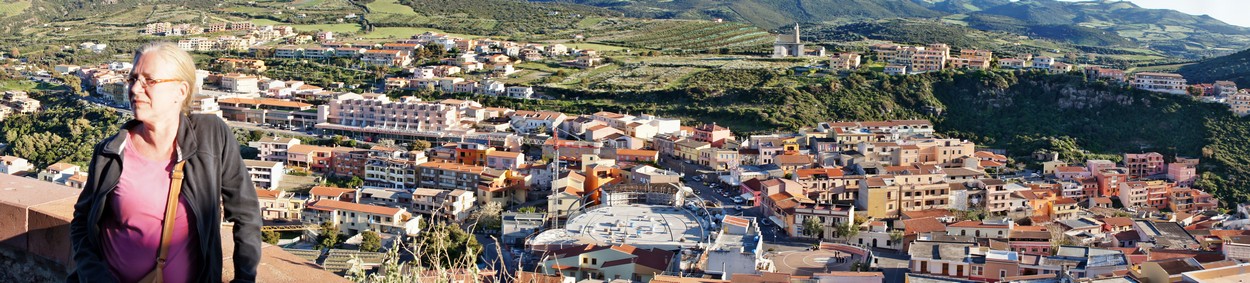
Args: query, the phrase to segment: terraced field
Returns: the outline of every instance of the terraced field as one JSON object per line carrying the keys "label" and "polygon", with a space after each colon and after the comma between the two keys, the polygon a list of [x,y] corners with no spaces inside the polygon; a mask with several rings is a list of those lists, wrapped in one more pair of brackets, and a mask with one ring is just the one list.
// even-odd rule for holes
{"label": "terraced field", "polygon": [[776,38],[765,30],[741,23],[694,22],[690,21],[667,21],[654,24],[652,28],[644,29],[639,29],[637,33],[623,35],[615,39],[604,40],[604,42],[615,45],[662,50],[686,50],[697,51],[724,48],[736,49],[741,48],[755,48],[772,43]]}

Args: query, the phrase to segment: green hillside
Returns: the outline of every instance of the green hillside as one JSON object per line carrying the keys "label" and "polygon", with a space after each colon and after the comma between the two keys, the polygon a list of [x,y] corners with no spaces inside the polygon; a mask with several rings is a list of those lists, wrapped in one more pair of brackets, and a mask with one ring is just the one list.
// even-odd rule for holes
{"label": "green hillside", "polygon": [[1178,73],[1182,74],[1191,83],[1209,83],[1219,80],[1227,80],[1236,82],[1239,86],[1244,87],[1250,86],[1250,50],[1246,50],[1237,53],[1225,56],[1212,58],[1200,61],[1194,64],[1187,65],[1179,68]]}
{"label": "green hillside", "polygon": [[1145,9],[1124,1],[990,0],[811,0],[777,1],[749,0],[745,1],[707,0],[563,0],[559,1],[602,7],[636,17],[709,19],[720,18],[732,21],[744,21],[772,31],[797,22],[807,25],[825,25],[836,26],[855,22],[896,18],[942,19],[947,22],[983,30],[1005,32],[1085,46],[1146,46],[1174,57],[1191,59],[1232,53],[1250,46],[1250,29],[1231,25],[1207,16],[1195,16],[1171,10]]}

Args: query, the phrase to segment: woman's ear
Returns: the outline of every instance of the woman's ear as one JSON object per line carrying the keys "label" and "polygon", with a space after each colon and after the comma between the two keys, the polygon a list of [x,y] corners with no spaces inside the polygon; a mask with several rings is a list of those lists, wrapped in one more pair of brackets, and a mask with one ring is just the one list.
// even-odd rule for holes
{"label": "woman's ear", "polygon": [[182,82],[181,95],[178,100],[181,101],[185,102],[190,94],[191,87],[191,82],[182,81]]}

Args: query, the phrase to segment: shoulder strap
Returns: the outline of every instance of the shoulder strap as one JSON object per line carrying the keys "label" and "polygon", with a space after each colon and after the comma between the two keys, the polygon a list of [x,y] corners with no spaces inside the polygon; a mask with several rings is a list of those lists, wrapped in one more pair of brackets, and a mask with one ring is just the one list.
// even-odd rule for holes
{"label": "shoulder strap", "polygon": [[171,175],[171,183],[167,201],[163,223],[160,246],[156,264],[156,271],[163,271],[166,263],[175,222],[176,222],[176,213],[179,202],[179,196],[181,189],[183,178],[184,180],[183,169],[186,161],[180,161],[175,165]]}

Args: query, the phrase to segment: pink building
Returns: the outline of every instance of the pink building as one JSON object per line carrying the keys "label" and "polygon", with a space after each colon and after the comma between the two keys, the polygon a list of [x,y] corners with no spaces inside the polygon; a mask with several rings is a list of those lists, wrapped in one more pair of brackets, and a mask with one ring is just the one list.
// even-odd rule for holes
{"label": "pink building", "polygon": [[727,139],[732,136],[732,135],[729,129],[724,127],[718,126],[714,123],[710,124],[704,124],[696,127],[693,140],[710,143],[712,147],[721,147],[725,141]]}
{"label": "pink building", "polygon": [[1061,180],[1070,181],[1076,180],[1081,178],[1090,177],[1091,173],[1087,169],[1086,167],[1074,166],[1060,166],[1056,168],[1055,173],[1056,178]]}
{"label": "pink building", "polygon": [[1163,157],[1160,153],[1153,152],[1137,154],[1124,154],[1124,163],[1126,168],[1128,168],[1130,177],[1135,178],[1139,178],[1158,174],[1165,173]]}
{"label": "pink building", "polygon": [[1178,157],[1175,162],[1167,164],[1167,179],[1176,183],[1176,186],[1181,187],[1188,187],[1196,180],[1196,168],[1199,162],[1198,158],[1186,158]]}

